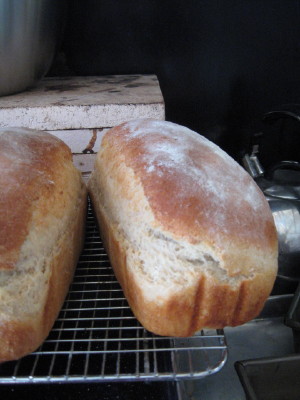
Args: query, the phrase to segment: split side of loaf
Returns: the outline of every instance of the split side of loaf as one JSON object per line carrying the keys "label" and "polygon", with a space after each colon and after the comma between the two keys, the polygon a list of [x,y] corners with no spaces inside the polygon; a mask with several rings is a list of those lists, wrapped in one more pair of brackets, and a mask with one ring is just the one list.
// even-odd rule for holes
{"label": "split side of loaf", "polygon": [[234,160],[217,146],[202,136],[186,128],[173,123],[146,119],[127,122],[110,130],[104,135],[88,187],[104,243],[116,276],[136,317],[146,329],[160,335],[175,336],[189,336],[203,328],[220,328],[239,325],[254,318],[261,310],[273,286],[277,271],[277,235],[272,215],[265,197],[253,180]]}
{"label": "split side of loaf", "polygon": [[61,308],[73,277],[78,257],[83,247],[87,192],[79,171],[74,167],[70,150],[62,141],[48,133],[19,128],[0,129],[0,288],[0,362],[17,359],[35,350],[47,337]]}

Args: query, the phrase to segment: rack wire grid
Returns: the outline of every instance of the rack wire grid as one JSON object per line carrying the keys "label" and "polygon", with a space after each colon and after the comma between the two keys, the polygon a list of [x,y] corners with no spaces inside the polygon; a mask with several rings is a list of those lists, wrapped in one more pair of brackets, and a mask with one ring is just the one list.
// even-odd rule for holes
{"label": "rack wire grid", "polygon": [[188,338],[178,338],[157,336],[145,330],[134,317],[113,272],[99,235],[98,227],[89,201],[87,218],[85,247],[80,257],[73,281],[63,307],[47,339],[37,351],[19,360],[0,364],[0,383],[68,382],[115,381],[172,380],[200,378],[219,371],[227,360],[227,348],[224,332],[220,330],[203,330]]}

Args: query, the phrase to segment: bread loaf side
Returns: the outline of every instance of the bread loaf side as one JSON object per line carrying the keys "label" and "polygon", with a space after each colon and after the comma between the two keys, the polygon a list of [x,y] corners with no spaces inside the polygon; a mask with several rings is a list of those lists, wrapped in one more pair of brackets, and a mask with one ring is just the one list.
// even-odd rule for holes
{"label": "bread loaf side", "polygon": [[149,120],[137,120],[125,123],[110,130],[104,135],[88,187],[99,223],[101,234],[114,270],[134,314],[145,328],[157,334],[172,336],[189,336],[203,328],[219,328],[241,324],[255,317],[261,310],[273,286],[277,271],[277,235],[272,215],[265,197],[253,180],[234,160],[217,146],[202,136],[186,128],[170,122]]}
{"label": "bread loaf side", "polygon": [[69,287],[83,243],[87,192],[81,176],[72,163],[72,155],[68,147],[60,140],[48,133],[25,129],[15,128],[0,130],[0,248],[0,362],[19,358],[35,350],[46,338],[61,308]]}

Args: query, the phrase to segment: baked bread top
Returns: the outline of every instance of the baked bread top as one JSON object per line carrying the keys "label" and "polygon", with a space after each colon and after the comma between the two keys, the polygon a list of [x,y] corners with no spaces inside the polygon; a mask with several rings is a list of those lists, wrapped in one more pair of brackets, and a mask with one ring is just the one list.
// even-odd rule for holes
{"label": "baked bread top", "polygon": [[[0,270],[14,269],[19,258],[19,251],[29,232],[32,215],[38,204],[39,199],[43,197],[43,202],[39,202],[39,213],[46,213],[51,208],[51,214],[59,220],[64,214],[64,209],[56,204],[62,204],[57,202],[57,198],[72,195],[69,191],[71,186],[64,191],[58,191],[56,187],[64,187],[61,174],[62,164],[69,165],[68,168],[74,168],[72,164],[72,155],[68,147],[59,139],[49,133],[22,128],[0,129],[0,186],[1,190],[0,203]],[[40,208],[47,206],[47,210]]]}
{"label": "baked bread top", "polygon": [[[203,242],[217,252],[221,261],[219,266],[225,269],[228,276],[241,275],[269,268],[274,272],[277,268],[277,234],[270,208],[262,192],[247,172],[223,150],[202,136],[184,127],[166,121],[136,120],[124,124],[109,131],[103,138],[101,153],[109,151],[109,157],[118,163],[121,158],[126,166],[132,169],[135,177],[140,180],[146,198],[157,225],[163,230],[171,233],[174,238],[184,240],[192,244]],[[253,254],[252,260],[259,256],[255,265],[249,265],[249,251]]]}

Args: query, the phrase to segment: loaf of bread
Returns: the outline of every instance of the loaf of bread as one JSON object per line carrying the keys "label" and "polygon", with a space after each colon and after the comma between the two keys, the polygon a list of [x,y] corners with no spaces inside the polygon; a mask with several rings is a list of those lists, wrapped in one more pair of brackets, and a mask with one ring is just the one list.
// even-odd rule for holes
{"label": "loaf of bread", "polygon": [[273,286],[277,270],[277,235],[271,212],[263,194],[250,176],[228,155],[217,146],[202,136],[186,128],[170,122],[142,119],[125,123],[110,130],[104,135],[92,175],[88,183],[88,188],[99,224],[101,234],[116,276],[136,317],[146,329],[160,335],[188,337],[203,328],[220,328],[239,325],[254,318],[261,310]]}
{"label": "loaf of bread", "polygon": [[18,128],[0,130],[0,308],[0,362],[17,359],[33,351],[42,343],[49,333],[60,310],[72,280],[78,257],[82,249],[84,237],[84,226],[86,215],[86,207],[87,191],[80,174],[72,163],[72,155],[68,147],[60,140],[48,133]]}

